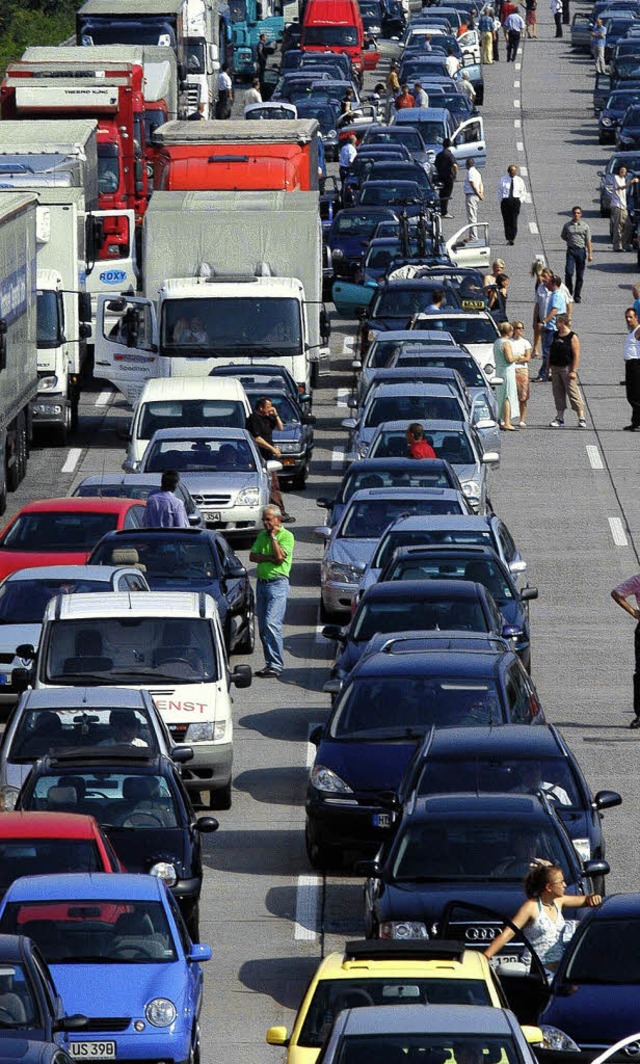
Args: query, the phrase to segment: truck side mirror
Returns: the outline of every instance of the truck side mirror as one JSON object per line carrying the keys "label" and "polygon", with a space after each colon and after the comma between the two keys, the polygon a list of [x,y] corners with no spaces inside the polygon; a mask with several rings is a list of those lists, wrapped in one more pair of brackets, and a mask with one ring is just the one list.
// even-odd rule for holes
{"label": "truck side mirror", "polygon": [[91,296],[89,292],[78,292],[79,320],[84,323],[91,323],[92,319]]}
{"label": "truck side mirror", "polygon": [[320,311],[319,325],[322,344],[327,347],[331,334],[331,327],[326,309],[323,304]]}

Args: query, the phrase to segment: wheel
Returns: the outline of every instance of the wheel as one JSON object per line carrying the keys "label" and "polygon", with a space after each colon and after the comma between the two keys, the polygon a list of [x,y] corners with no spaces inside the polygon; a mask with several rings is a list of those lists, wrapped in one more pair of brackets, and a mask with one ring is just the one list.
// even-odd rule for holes
{"label": "wheel", "polygon": [[320,605],[320,619],[322,623],[337,623],[341,621],[344,623],[344,615],[330,610],[325,606],[324,601],[321,596]]}
{"label": "wheel", "polygon": [[6,472],[6,484],[8,491],[12,492],[16,491],[19,484],[19,465],[17,456],[16,454],[16,459],[11,466],[7,467]]}
{"label": "wheel", "polygon": [[188,917],[185,917],[185,923],[192,942],[196,943],[200,941],[199,926],[199,904],[196,900]]}
{"label": "wheel", "polygon": [[66,446],[69,430],[68,417],[66,417],[64,422],[56,426],[52,431],[52,442],[55,446],[62,447]]}
{"label": "wheel", "polygon": [[305,846],[308,858],[312,868],[319,869],[342,867],[342,850],[338,847],[321,845],[318,841],[308,819],[305,826]]}
{"label": "wheel", "polygon": [[227,810],[231,808],[232,802],[232,789],[231,780],[223,789],[210,791],[209,802],[209,808],[216,810]]}
{"label": "wheel", "polygon": [[236,653],[243,653],[250,654],[254,652],[256,641],[256,622],[255,613],[252,607],[251,613],[247,621],[247,630],[242,640],[236,647]]}
{"label": "wheel", "polygon": [[294,490],[302,491],[306,489],[306,484],[309,474],[308,462],[305,463],[301,472],[292,478],[292,486]]}
{"label": "wheel", "polygon": [[24,417],[19,435],[18,444],[18,453],[19,475],[20,483],[24,478],[27,472],[28,452],[28,433],[26,420]]}
{"label": "wheel", "polygon": [[6,469],[3,465],[0,469],[0,515],[5,513],[7,506],[7,496],[6,473]]}

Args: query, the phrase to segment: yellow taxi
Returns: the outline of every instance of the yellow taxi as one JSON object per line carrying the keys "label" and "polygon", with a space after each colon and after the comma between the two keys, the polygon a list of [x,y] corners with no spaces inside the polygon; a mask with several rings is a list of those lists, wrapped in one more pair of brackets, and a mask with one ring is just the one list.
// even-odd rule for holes
{"label": "yellow taxi", "polygon": [[433,940],[429,941],[366,940],[346,943],[344,953],[331,953],[321,962],[308,987],[296,1017],[290,1037],[286,1027],[274,1026],[268,1030],[266,1040],[269,1045],[288,1047],[287,1064],[314,1064],[336,1015],[343,1009],[404,1003],[486,1005],[502,1008],[509,1006],[486,958],[479,952],[465,949],[462,943]]}

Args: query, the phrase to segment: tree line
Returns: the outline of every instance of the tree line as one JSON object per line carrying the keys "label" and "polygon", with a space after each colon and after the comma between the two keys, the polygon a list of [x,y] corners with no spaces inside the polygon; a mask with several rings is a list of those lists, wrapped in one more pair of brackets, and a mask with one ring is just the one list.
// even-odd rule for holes
{"label": "tree line", "polygon": [[31,45],[57,45],[75,33],[75,14],[83,0],[0,0],[0,73],[3,73],[8,63],[20,59],[26,48]]}

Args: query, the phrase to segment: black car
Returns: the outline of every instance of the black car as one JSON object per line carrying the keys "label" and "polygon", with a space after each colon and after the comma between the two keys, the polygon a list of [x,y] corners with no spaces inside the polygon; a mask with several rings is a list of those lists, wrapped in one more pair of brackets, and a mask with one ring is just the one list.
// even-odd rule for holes
{"label": "black car", "polygon": [[331,253],[335,278],[351,278],[364,255],[378,223],[383,220],[395,220],[399,216],[393,209],[386,207],[355,207],[341,210],[335,217],[327,237],[327,245]]}
{"label": "black car", "polygon": [[410,328],[409,324],[414,315],[424,313],[432,305],[434,293],[438,291],[445,291],[445,298],[442,304],[443,313],[461,309],[461,301],[458,289],[448,280],[419,278],[390,280],[379,289],[374,296],[360,325],[361,354],[364,355],[377,332],[389,330]]}
{"label": "black car", "polygon": [[17,809],[81,813],[93,816],[101,826],[128,872],[150,873],[162,879],[171,890],[179,905],[193,941],[198,941],[199,900],[202,886],[201,834],[217,830],[218,821],[209,815],[197,818],[176,766],[164,755],[153,755],[142,747],[132,746],[130,751],[103,750],[97,746],[41,759],[34,766],[24,784],[17,803]]}
{"label": "black car", "polygon": [[627,108],[627,109],[620,121],[617,132],[617,146],[620,151],[632,151],[640,146],[640,105],[634,105]]}
{"label": "black car", "polygon": [[0,938],[0,1060],[12,1060],[15,1049],[15,1060],[36,1060],[53,1061],[55,1057],[48,1055],[27,1057],[17,1054],[21,1047],[24,1054],[25,1041],[31,1044],[53,1043],[55,1037],[64,1031],[79,1031],[86,1025],[87,1018],[80,1015],[65,1015],[64,1007],[47,964],[35,943],[27,936],[2,934]]}
{"label": "black car", "polygon": [[530,729],[504,724],[501,728],[486,729],[461,727],[454,730],[432,729],[408,769],[399,791],[399,798],[403,804],[429,795],[459,792],[464,789],[478,794],[509,793],[543,793],[554,806],[582,860],[605,858],[605,847],[601,823],[601,811],[619,805],[622,799],[616,791],[605,790],[592,794],[575,757],[556,728],[551,725]]}
{"label": "black car", "polygon": [[128,554],[127,563],[140,567],[152,590],[205,592],[215,599],[228,652],[252,653],[255,643],[254,595],[246,569],[223,535],[211,529],[150,528],[109,533],[100,540],[90,556],[89,564],[114,565],[114,555],[121,559]]}
{"label": "black car", "polygon": [[271,388],[286,392],[293,401],[310,410],[312,403],[312,395],[302,391],[287,368],[279,365],[260,365],[249,363],[234,363],[227,365],[214,367],[209,375],[213,377],[235,377],[242,383],[245,388],[262,388],[262,395],[268,395]]}
{"label": "black car", "polygon": [[598,126],[598,138],[600,144],[615,143],[619,124],[627,110],[630,106],[640,103],[640,90],[619,89],[611,93],[600,115]]}
{"label": "black car", "polygon": [[[282,430],[273,430],[273,442],[281,452],[279,459],[283,467],[279,474],[279,480],[297,489],[303,490],[309,475],[309,468],[314,448],[314,426],[316,422],[315,416],[302,410],[299,404],[291,398],[288,392],[271,388],[268,392],[268,397],[277,411],[283,425]],[[251,384],[247,382],[243,385],[253,407],[259,398],[265,395],[263,383]]]}
{"label": "black car", "polygon": [[[608,873],[606,861],[581,862],[552,803],[537,795],[480,795],[468,793],[423,797],[408,805],[395,835],[380,851],[376,859],[358,869],[369,876],[365,886],[365,924],[367,937],[428,939],[442,932],[448,939],[463,940],[469,947],[483,948],[522,905],[522,881],[535,859],[547,861],[563,869],[568,894],[593,893],[593,877]],[[489,908],[495,916],[479,919],[477,915],[464,914],[464,902]],[[441,925],[446,905],[456,900],[460,918],[449,920],[445,930]]]}
{"label": "black car", "polygon": [[374,160],[366,174],[366,183],[382,181],[391,183],[408,181],[418,183],[422,192],[424,206],[438,211],[440,207],[439,194],[433,186],[430,177],[424,169],[413,161],[387,160],[386,159]]}

